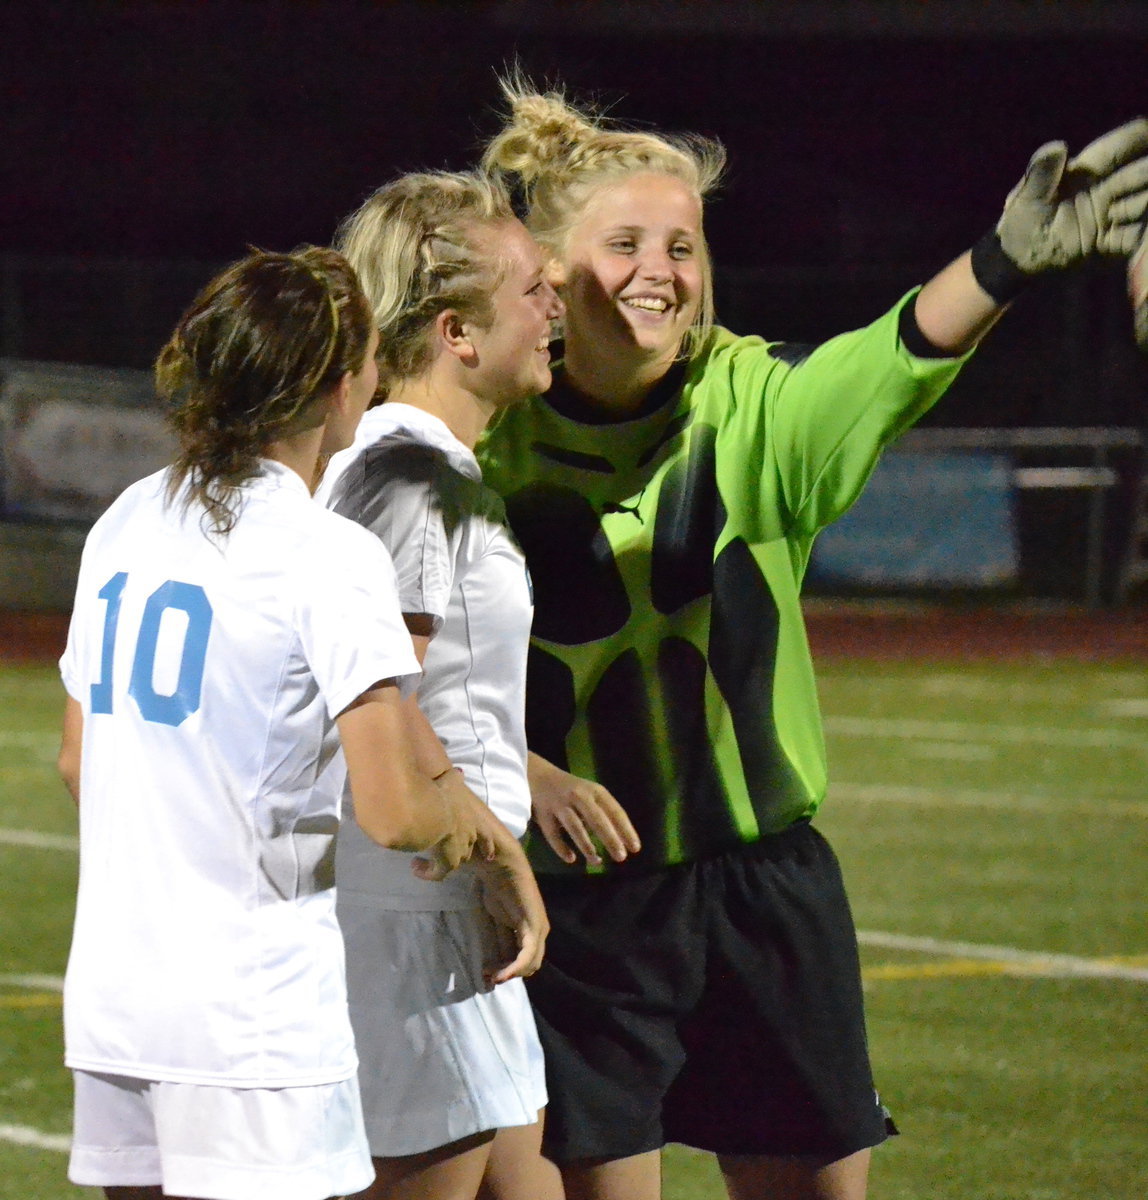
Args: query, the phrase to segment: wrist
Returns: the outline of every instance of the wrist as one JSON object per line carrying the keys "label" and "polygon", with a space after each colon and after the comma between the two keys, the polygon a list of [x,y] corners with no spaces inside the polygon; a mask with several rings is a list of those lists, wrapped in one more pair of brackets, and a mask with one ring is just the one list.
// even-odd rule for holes
{"label": "wrist", "polygon": [[993,230],[979,240],[971,249],[970,262],[974,277],[978,285],[998,306],[1003,307],[1017,297],[1033,277],[1021,269],[1004,251],[997,231]]}

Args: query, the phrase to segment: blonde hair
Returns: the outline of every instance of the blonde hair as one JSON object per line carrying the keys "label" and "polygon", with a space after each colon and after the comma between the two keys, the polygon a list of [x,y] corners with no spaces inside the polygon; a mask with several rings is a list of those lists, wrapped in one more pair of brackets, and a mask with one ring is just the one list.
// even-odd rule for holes
{"label": "blonde hair", "polygon": [[432,360],[430,329],[436,316],[446,309],[456,310],[463,318],[488,327],[493,319],[491,296],[501,279],[502,265],[490,252],[481,235],[484,227],[515,219],[507,192],[498,181],[478,173],[425,172],[405,175],[375,191],[339,228],[335,243],[357,272],[370,303],[379,335],[378,362],[382,389],[420,374]]}
{"label": "blonde hair", "polygon": [[[559,260],[563,259],[568,237],[594,193],[635,173],[654,172],[680,180],[703,201],[717,187],[727,158],[720,142],[696,134],[663,135],[609,125],[595,113],[575,107],[559,92],[538,93],[523,77],[515,75],[500,82],[511,111],[503,130],[491,140],[482,158],[482,168],[495,179],[514,182],[519,187],[527,212],[525,223],[537,240]],[[704,343],[714,323],[712,263],[703,233],[699,247],[703,288],[698,314],[683,347],[690,354]]]}
{"label": "blonde hair", "polygon": [[289,254],[255,251],[211,280],[188,308],[155,362],[156,393],[169,405],[168,418],[179,436],[180,449],[168,477],[168,499],[172,499],[186,482],[185,504],[202,503],[207,531],[225,536],[238,520],[238,489],[258,471],[258,461],[276,439],[318,423],[323,414],[315,402],[340,383],[345,374],[360,372],[366,360],[371,328],[370,310],[353,271],[343,257],[330,249],[305,247]]}

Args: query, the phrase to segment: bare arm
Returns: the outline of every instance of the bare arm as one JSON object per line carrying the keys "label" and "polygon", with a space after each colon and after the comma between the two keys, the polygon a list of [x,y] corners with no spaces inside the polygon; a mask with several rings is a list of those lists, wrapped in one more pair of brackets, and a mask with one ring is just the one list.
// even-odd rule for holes
{"label": "bare arm", "polygon": [[359,825],[372,839],[389,848],[411,852],[433,851],[452,867],[470,858],[479,833],[476,824],[454,793],[439,785],[421,768],[416,748],[411,744],[408,721],[397,685],[387,680],[362,694],[337,718]]}
{"label": "bare arm", "polygon": [[61,742],[57,760],[57,769],[74,801],[78,806],[80,797],[80,776],[83,718],[82,709],[78,701],[69,696],[66,702],[63,720]]}
{"label": "bare arm", "polygon": [[[549,926],[540,892],[522,847],[501,821],[467,786],[460,770],[453,768],[438,736],[418,706],[416,697],[409,697],[404,703],[404,715],[419,764],[426,773],[438,777],[439,786],[474,823],[477,833],[472,860],[478,869],[484,904],[493,922],[504,935],[499,961],[486,967],[487,982],[492,986],[518,976],[533,974],[541,963]],[[425,858],[415,859],[415,870],[419,877],[431,881],[444,878],[451,868],[436,847]],[[431,639],[430,624],[418,615],[405,614],[417,658],[422,665]]]}
{"label": "bare arm", "polygon": [[950,356],[957,357],[972,349],[1004,313],[1006,307],[997,303],[977,282],[972,269],[970,252],[966,252],[927,282],[916,298],[915,314],[918,326],[927,340],[939,350]]}

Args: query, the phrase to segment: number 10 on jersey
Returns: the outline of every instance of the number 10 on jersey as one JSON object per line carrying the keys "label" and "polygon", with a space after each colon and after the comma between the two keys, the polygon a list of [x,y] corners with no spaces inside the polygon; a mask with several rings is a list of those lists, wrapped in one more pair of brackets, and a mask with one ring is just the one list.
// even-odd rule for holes
{"label": "number 10 on jersey", "polygon": [[[211,605],[202,587],[169,579],[149,595],[135,636],[129,690],[143,718],[149,722],[178,726],[200,707],[206,653],[213,616]],[[129,576],[124,571],[111,577],[97,595],[106,602],[98,680],[90,686],[91,713],[111,714],[113,710],[113,668],[121,637],[119,628],[121,601]],[[153,677],[162,616],[169,609],[181,611],[188,617],[180,654],[177,684],[172,694],[165,694],[155,691]]]}

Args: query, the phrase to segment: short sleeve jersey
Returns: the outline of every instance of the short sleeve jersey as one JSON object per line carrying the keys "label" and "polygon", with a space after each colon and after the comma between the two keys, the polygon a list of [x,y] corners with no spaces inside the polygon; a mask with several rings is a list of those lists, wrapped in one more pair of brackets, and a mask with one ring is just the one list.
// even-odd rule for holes
{"label": "short sleeve jersey", "polygon": [[298,474],[267,460],[244,488],[239,522],[223,540],[202,532],[203,509],[165,501],[166,472],[131,486],[95,524],[85,544],[62,676],[83,714],[80,808],[80,879],[74,935],[65,984],[66,1055],[72,1068],[144,1078],[243,1087],[278,1087],[333,1082],[353,1075],[356,1060],[346,1007],[342,942],[334,913],[334,840],[345,773],[334,717],[379,680],[399,679],[412,686],[419,669],[398,607],[392,565],[376,538],[316,504]]}
{"label": "short sleeve jersey", "polygon": [[[530,810],[524,722],[526,660],[532,614],[531,586],[523,555],[508,532],[502,500],[484,484],[476,459],[439,418],[413,406],[390,401],[366,413],[353,448],[332,460],[320,498],[374,533],[387,548],[395,564],[402,611],[430,617],[432,631],[418,688],[418,704],[441,740],[451,762],[462,769],[468,785],[518,838],[525,832]],[[408,855],[379,849],[349,821],[340,835],[338,868],[342,898],[373,896],[393,907],[438,909],[473,904],[473,878],[464,868],[440,883],[425,883],[412,875]]]}
{"label": "short sleeve jersey", "polygon": [[[640,870],[722,852],[812,816],[825,795],[827,773],[821,721],[799,594],[815,535],[854,502],[885,446],[932,405],[957,373],[962,360],[914,357],[899,340],[898,323],[901,305],[865,328],[805,349],[715,330],[704,350],[667,376],[651,412],[621,423],[599,424],[574,400],[560,372],[549,396],[504,414],[478,450],[487,481],[505,498],[509,520],[531,566],[536,606],[527,688],[527,731],[530,748],[565,768],[603,783],[626,808],[643,841],[642,854],[602,870]],[[587,869],[561,863],[540,837],[530,841],[535,869],[557,873]]]}

